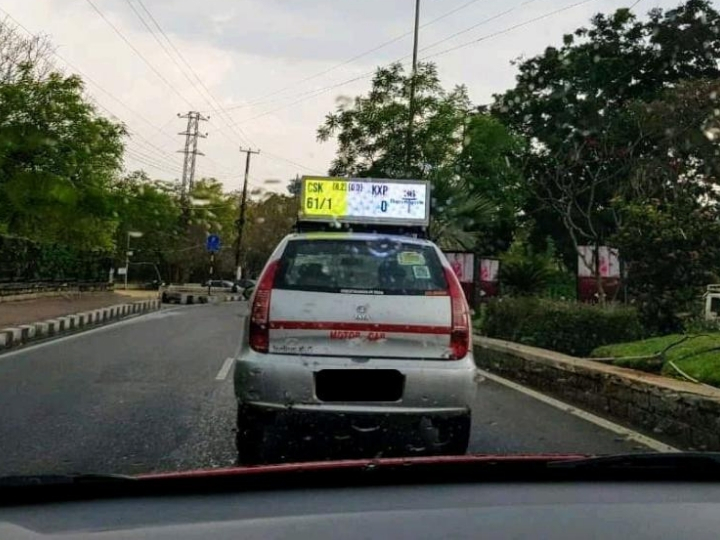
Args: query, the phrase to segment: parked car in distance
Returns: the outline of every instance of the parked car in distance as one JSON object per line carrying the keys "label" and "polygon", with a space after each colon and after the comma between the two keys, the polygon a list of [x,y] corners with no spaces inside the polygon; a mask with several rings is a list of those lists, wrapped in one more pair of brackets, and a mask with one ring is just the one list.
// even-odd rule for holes
{"label": "parked car in distance", "polygon": [[236,285],[242,289],[251,288],[255,286],[256,282],[255,280],[246,278],[234,281]]}
{"label": "parked car in distance", "polygon": [[239,292],[240,286],[236,283],[232,281],[228,280],[209,280],[204,283],[204,287],[209,287],[212,289],[217,289],[235,293]]}
{"label": "parked car in distance", "polygon": [[242,294],[244,299],[247,300],[251,297],[256,285],[256,280],[245,278],[235,281],[238,286]]}

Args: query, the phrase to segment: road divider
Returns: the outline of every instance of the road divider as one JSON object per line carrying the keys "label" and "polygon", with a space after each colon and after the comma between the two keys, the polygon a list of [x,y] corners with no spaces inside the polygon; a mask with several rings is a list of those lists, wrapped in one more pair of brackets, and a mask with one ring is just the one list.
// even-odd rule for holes
{"label": "road divider", "polygon": [[623,424],[650,434],[677,447],[685,449],[720,451],[720,389],[610,365],[510,342],[483,337],[474,336],[475,360],[479,368],[560,399],[581,409],[614,419]]}
{"label": "road divider", "polygon": [[220,303],[234,301],[243,301],[243,294],[211,294],[209,295],[205,292],[162,291],[161,299],[163,303],[172,303],[184,305],[216,303]]}
{"label": "road divider", "polygon": [[161,305],[160,300],[152,299],[101,308],[54,318],[34,323],[0,329],[0,352],[5,351],[38,341],[58,336],[63,336],[87,330],[160,309]]}

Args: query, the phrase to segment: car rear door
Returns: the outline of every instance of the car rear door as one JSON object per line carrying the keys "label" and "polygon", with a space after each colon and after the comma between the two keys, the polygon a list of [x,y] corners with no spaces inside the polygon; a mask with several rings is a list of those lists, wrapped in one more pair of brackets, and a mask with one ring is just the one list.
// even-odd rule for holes
{"label": "car rear door", "polygon": [[269,352],[279,354],[299,354],[307,356],[331,356],[381,358],[443,359],[451,356],[452,306],[447,274],[439,252],[431,243],[384,238],[357,239],[348,236],[336,239],[299,239],[290,241],[279,261],[273,284],[268,320],[269,336]]}

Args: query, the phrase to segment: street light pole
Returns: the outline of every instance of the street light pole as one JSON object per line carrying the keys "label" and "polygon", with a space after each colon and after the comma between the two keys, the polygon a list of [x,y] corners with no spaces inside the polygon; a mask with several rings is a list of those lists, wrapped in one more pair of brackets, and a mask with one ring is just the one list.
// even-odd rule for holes
{"label": "street light pole", "polygon": [[409,176],[412,159],[412,148],[413,128],[415,112],[416,74],[417,75],[418,54],[419,32],[420,8],[420,0],[416,0],[415,10],[414,33],[412,64],[409,101],[409,115],[408,128],[406,142],[406,165]]}
{"label": "street light pole", "polygon": [[127,290],[128,286],[129,261],[130,253],[130,233],[128,230],[127,237],[126,253],[125,264],[124,289]]}
{"label": "street light pole", "polygon": [[124,290],[127,290],[128,286],[129,263],[130,253],[130,238],[139,238],[143,236],[143,232],[131,231],[127,231],[126,253],[125,262]]}
{"label": "street light pole", "polygon": [[235,259],[236,279],[241,279],[240,270],[241,247],[244,228],[247,200],[247,194],[251,156],[254,154],[260,154],[260,150],[244,149],[241,146],[240,152],[246,154],[246,158],[244,179],[239,211],[239,217],[236,222],[237,234],[235,245]]}
{"label": "street light pole", "polygon": [[413,51],[412,68],[413,74],[416,73],[418,60],[418,53],[419,31],[420,9],[420,0],[416,0],[415,13],[414,40]]}

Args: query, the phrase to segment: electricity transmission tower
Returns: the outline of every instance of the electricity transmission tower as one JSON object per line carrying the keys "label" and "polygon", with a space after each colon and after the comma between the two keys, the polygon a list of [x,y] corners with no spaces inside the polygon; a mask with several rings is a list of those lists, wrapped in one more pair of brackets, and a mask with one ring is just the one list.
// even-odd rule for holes
{"label": "electricity transmission tower", "polygon": [[180,132],[179,135],[185,135],[185,141],[184,149],[177,152],[184,154],[182,185],[182,198],[186,207],[188,206],[189,194],[192,190],[194,183],[196,160],[197,155],[203,156],[204,154],[198,151],[198,138],[207,138],[207,133],[203,134],[199,133],[199,127],[200,121],[207,121],[210,117],[204,117],[198,112],[191,111],[184,115],[177,114],[179,118],[187,119],[187,126],[185,132]]}

